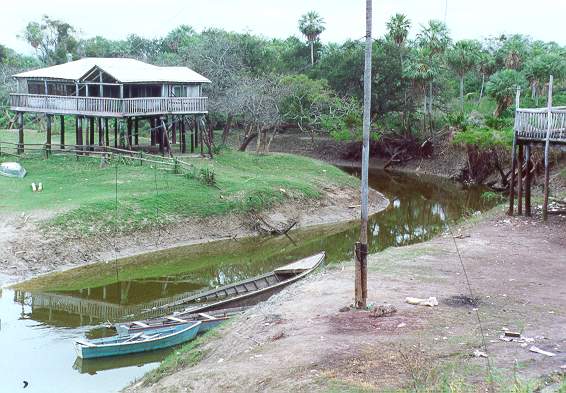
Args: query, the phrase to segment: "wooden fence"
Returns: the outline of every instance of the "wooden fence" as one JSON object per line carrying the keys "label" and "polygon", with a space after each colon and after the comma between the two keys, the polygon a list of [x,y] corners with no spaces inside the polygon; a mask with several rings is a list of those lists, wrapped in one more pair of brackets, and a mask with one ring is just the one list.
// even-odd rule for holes
{"label": "wooden fence", "polygon": [[[566,143],[566,107],[553,107],[550,111],[546,108],[528,109],[521,108],[516,111],[514,128],[517,138],[522,139],[536,141],[545,141],[548,134],[550,143]],[[551,117],[549,126],[549,113]]]}
{"label": "wooden fence", "polygon": [[[194,165],[175,157],[170,157],[147,153],[140,151],[135,151],[107,146],[79,145],[68,145],[61,149],[61,144],[26,144],[22,145],[17,143],[7,142],[0,141],[0,156],[9,156],[19,158],[35,157],[39,155],[48,158],[51,156],[74,156],[78,159],[81,157],[93,157],[110,160],[117,159],[126,164],[143,166],[144,163],[156,166],[157,168],[169,171],[178,174],[194,173],[196,169]],[[17,148],[21,146],[24,148],[25,153],[17,153]]]}
{"label": "wooden fence", "polygon": [[121,117],[163,114],[192,114],[207,113],[208,97],[155,97],[133,98],[87,97],[43,95],[35,94],[10,94],[10,105],[12,110],[24,112],[29,111],[56,114],[72,114],[90,116]]}

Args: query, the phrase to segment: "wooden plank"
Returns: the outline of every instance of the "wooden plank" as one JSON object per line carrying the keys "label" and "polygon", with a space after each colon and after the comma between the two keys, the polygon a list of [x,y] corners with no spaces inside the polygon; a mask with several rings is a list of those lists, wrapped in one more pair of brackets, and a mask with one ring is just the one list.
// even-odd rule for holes
{"label": "wooden plank", "polygon": [[280,274],[297,274],[311,269],[315,267],[320,261],[320,259],[324,257],[324,253],[320,253],[315,255],[305,258],[285,266],[275,269],[273,273]]}
{"label": "wooden plank", "polygon": [[179,318],[178,318],[174,316],[167,316],[166,318],[172,321],[182,323],[188,323],[189,321]]}

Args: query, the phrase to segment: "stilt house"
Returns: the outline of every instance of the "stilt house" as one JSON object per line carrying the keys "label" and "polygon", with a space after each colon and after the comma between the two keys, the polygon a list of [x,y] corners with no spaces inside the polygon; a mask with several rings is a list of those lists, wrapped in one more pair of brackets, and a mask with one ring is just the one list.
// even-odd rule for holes
{"label": "stilt house", "polygon": [[[109,120],[114,119],[114,146],[131,149],[139,145],[139,120],[148,120],[150,125],[151,145],[159,145],[161,152],[176,143],[177,130],[179,130],[179,147],[183,153],[186,149],[185,124],[192,124],[191,149],[198,143],[198,133],[194,128],[198,127],[200,117],[207,113],[207,97],[203,96],[203,85],[211,82],[207,78],[186,67],[162,67],[127,58],[84,58],[76,61],[16,74],[17,92],[10,96],[11,109],[19,115],[19,151],[24,152],[23,116],[25,112],[43,113],[47,118],[46,148],[51,148],[51,127],[53,115],[61,116],[61,149],[65,146],[64,117],[70,115],[76,117],[76,145],[87,149],[95,145],[106,146],[110,144]],[[98,125],[98,138],[94,133]]]}

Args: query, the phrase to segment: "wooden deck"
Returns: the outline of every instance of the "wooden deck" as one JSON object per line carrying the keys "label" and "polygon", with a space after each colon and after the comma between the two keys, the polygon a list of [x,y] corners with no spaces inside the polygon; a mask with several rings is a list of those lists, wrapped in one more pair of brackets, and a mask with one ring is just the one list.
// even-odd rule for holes
{"label": "wooden deck", "polygon": [[10,94],[10,101],[11,110],[17,112],[36,112],[50,114],[69,114],[87,116],[112,117],[116,118],[138,116],[147,116],[169,114],[207,114],[208,97],[163,97],[129,98],[85,97],[24,94]]}
{"label": "wooden deck", "polygon": [[[550,110],[548,108],[526,109],[521,108],[516,111],[514,128],[517,141],[522,142],[545,143],[548,137],[550,144],[566,144],[566,107],[555,107]],[[550,123],[549,120],[549,113],[550,115]]]}

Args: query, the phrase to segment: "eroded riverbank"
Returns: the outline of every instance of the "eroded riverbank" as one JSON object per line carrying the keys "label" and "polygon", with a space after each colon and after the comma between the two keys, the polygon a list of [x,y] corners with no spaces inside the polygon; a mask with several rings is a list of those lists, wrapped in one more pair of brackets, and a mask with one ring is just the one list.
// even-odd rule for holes
{"label": "eroded riverbank", "polygon": [[[0,313],[9,313],[10,323],[3,325],[0,341],[4,338],[17,345],[6,346],[6,361],[22,352],[32,359],[38,359],[37,368],[43,361],[49,364],[49,373],[37,373],[24,365],[10,363],[10,386],[20,386],[20,373],[35,384],[48,385],[59,380],[68,380],[67,391],[80,391],[83,386],[113,386],[117,390],[156,365],[167,353],[160,353],[157,358],[152,354],[126,359],[111,359],[93,363],[75,362],[71,339],[85,333],[98,334],[98,330],[90,330],[100,323],[122,317],[173,296],[261,274],[296,259],[326,249],[329,264],[352,259],[352,245],[359,234],[356,222],[315,226],[292,231],[289,236],[241,238],[172,249],[109,263],[92,264],[57,274],[46,275],[32,281],[34,285],[16,292],[5,290],[2,299],[6,306]],[[392,246],[400,246],[425,241],[444,229],[448,220],[455,220],[490,207],[481,196],[482,190],[476,188],[466,189],[455,183],[437,179],[379,172],[370,172],[370,185],[384,194],[392,202],[388,208],[370,218],[370,252],[375,253]],[[51,351],[47,354],[41,349],[48,347]],[[34,338],[20,339],[31,334]]]}
{"label": "eroded riverbank", "polygon": [[[410,390],[417,386],[426,386],[430,391],[450,386],[458,391],[477,391],[487,389],[493,379],[492,390],[526,387],[528,379],[546,377],[535,382],[540,388],[552,383],[557,391],[562,383],[561,368],[566,362],[566,292],[563,279],[566,273],[565,217],[554,216],[544,225],[539,218],[507,217],[500,208],[485,216],[454,228],[453,236],[448,233],[426,242],[388,250],[368,257],[369,300],[378,304],[385,302],[393,304],[399,311],[391,317],[373,318],[366,312],[339,312],[340,308],[353,302],[353,262],[346,262],[300,282],[252,309],[219,331],[197,349],[202,358],[196,365],[161,371],[173,373],[154,383],[144,379],[129,388],[128,392],[170,392],[327,391],[374,391],[388,389]],[[441,305],[433,308],[414,306],[403,303],[406,296],[437,297]],[[505,329],[520,331],[529,345],[499,340]],[[529,351],[531,344],[554,354],[552,358]],[[472,290],[471,295],[457,252],[461,255]],[[477,350],[487,353],[488,359],[472,355]],[[476,307],[479,311],[481,327],[475,312]]]}

